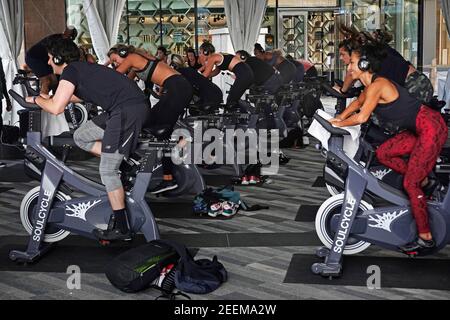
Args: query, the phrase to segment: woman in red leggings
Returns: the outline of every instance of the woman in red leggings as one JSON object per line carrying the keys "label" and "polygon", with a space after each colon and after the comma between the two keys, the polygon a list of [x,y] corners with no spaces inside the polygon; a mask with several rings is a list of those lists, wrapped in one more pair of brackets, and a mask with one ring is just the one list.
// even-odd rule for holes
{"label": "woman in red leggings", "polygon": [[[429,225],[426,199],[422,189],[428,182],[428,175],[433,169],[444,144],[448,137],[448,130],[445,122],[440,113],[429,108],[408,94],[407,90],[395,83],[385,78],[375,75],[380,69],[384,57],[383,49],[373,45],[368,45],[353,51],[348,69],[354,79],[362,82],[366,88],[357,100],[350,104],[345,111],[330,122],[339,127],[351,126],[365,123],[372,116],[375,123],[384,129],[395,135],[380,146],[376,153],[378,160],[384,165],[405,176],[404,177],[403,185],[409,197],[418,232],[416,240],[400,248],[403,252],[408,253],[416,252],[425,249],[430,249],[435,246]],[[402,157],[409,154],[408,162]]]}

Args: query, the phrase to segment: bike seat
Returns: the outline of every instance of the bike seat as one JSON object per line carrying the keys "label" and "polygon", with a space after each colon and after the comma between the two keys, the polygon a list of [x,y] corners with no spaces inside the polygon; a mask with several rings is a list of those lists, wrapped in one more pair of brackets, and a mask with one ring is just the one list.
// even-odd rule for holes
{"label": "bike seat", "polygon": [[145,128],[144,127],[143,132],[147,134],[149,134],[156,138],[158,140],[164,140],[168,139],[173,131],[173,130],[171,127],[167,126],[153,126],[155,127]]}

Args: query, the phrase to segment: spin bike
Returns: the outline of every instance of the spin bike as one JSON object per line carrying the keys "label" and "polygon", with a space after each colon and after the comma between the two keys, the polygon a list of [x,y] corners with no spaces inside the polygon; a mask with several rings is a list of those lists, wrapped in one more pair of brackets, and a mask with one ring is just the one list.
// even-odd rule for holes
{"label": "spin bike", "polygon": [[[324,246],[315,251],[317,256],[325,259],[324,263],[317,263],[311,266],[312,273],[332,278],[340,276],[343,270],[342,261],[344,255],[357,254],[368,248],[372,243],[389,250],[401,252],[400,247],[414,240],[417,236],[416,224],[412,214],[409,199],[403,191],[394,188],[379,180],[374,176],[362,165],[351,159],[343,150],[344,136],[349,135],[347,131],[332,126],[329,122],[316,113],[313,118],[332,135],[328,142],[329,152],[348,166],[348,172],[345,185],[345,193],[334,196],[323,203],[317,213],[315,224],[317,233]],[[426,255],[435,253],[450,243],[450,194],[448,190],[437,200],[428,201],[428,210],[431,229],[436,246],[428,251],[414,252],[409,253],[409,256]],[[389,204],[374,208],[362,198],[368,192],[372,193],[383,200]]]}
{"label": "spin bike", "polygon": [[[113,212],[110,205],[105,187],[80,175],[69,168],[63,162],[56,159],[50,151],[41,144],[41,109],[32,104],[27,103],[22,96],[10,89],[10,94],[20,105],[28,110],[30,114],[27,138],[27,148],[45,159],[45,163],[40,186],[33,189],[23,199],[20,209],[21,222],[30,236],[26,251],[12,250],[8,256],[12,261],[23,263],[31,263],[36,261],[41,257],[51,248],[53,244],[64,239],[72,232],[88,238],[99,240],[92,234],[95,229],[107,229],[111,216]],[[131,231],[135,234],[141,231],[148,242],[160,238],[159,231],[154,217],[145,199],[146,191],[152,179],[159,150],[172,148],[177,144],[166,141],[145,141],[140,141],[143,147],[142,157],[134,183],[132,191],[127,193],[126,198],[127,213]],[[74,199],[63,191],[62,186],[69,186],[87,195],[83,197]],[[160,128],[152,132],[156,139],[167,136],[169,128]]]}

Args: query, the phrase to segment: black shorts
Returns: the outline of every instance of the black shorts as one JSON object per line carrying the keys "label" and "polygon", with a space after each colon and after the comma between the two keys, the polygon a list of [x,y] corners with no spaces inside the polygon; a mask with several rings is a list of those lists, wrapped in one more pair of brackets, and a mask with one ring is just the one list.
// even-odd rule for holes
{"label": "black shorts", "polygon": [[132,107],[119,108],[109,113],[105,112],[92,120],[96,125],[105,130],[104,136],[102,142],[102,153],[114,153],[117,151],[126,157],[136,149],[141,131],[150,111],[149,106],[145,104],[139,104]]}

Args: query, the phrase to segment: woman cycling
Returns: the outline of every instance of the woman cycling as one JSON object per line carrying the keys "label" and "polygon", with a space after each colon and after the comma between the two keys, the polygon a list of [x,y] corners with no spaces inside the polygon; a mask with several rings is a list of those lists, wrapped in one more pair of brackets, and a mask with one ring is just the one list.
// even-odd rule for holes
{"label": "woman cycling", "polygon": [[[165,63],[160,63],[160,61],[150,54],[138,50],[132,46],[116,45],[107,53],[111,62],[119,73],[126,74],[133,79],[136,76],[147,84],[156,84],[164,89],[164,93],[161,97],[159,102],[152,108],[146,125],[147,127],[166,126],[173,129],[177,121],[191,101],[192,97],[192,87],[186,79],[179,73]],[[164,175],[163,181],[151,193],[157,194],[178,188],[178,186],[172,174],[173,163],[170,157],[164,157],[162,160]]]}
{"label": "woman cycling", "polygon": [[217,75],[222,71],[228,71],[233,72],[236,78],[234,83],[231,87],[229,93],[226,104],[231,107],[236,106],[245,92],[254,82],[254,75],[250,67],[242,61],[244,60],[237,56],[223,53],[215,53],[215,48],[210,42],[204,42],[201,46],[199,60],[204,68],[203,75],[207,78],[211,78]]}
{"label": "woman cycling", "polygon": [[168,58],[168,64],[186,78],[190,83],[194,89],[194,93],[198,98],[197,104],[203,106],[216,106],[220,105],[223,101],[223,94],[219,87],[209,80],[203,76],[196,70],[190,67],[186,67],[181,56],[176,54],[171,54]]}
{"label": "woman cycling", "polygon": [[[440,152],[448,137],[447,125],[439,113],[424,105],[409,94],[407,90],[399,85],[383,77],[378,76],[377,73],[381,68],[385,56],[382,46],[367,45],[353,51],[348,69],[354,80],[360,80],[366,88],[364,92],[345,111],[330,122],[339,127],[351,126],[366,123],[373,113],[375,122],[395,135],[380,146],[376,152],[378,160],[384,165],[403,175],[404,179],[403,185],[409,197],[418,232],[417,239],[400,248],[403,252],[407,253],[429,249],[435,246],[429,225],[426,199],[422,189],[427,183],[427,176],[433,169]],[[403,160],[405,155],[409,155],[409,161]]]}
{"label": "woman cycling", "polygon": [[195,50],[192,48],[188,48],[186,55],[186,57],[187,63],[189,67],[195,69],[195,70],[199,70],[203,66],[199,63],[198,59],[199,59],[197,54]]}
{"label": "woman cycling", "polygon": [[[355,46],[352,44],[351,40],[347,39],[346,39],[341,42],[340,42],[338,46],[339,48],[339,57],[345,66],[346,67],[350,64],[351,56],[353,50]],[[347,72],[346,74],[342,85],[335,85],[333,88],[338,91],[344,94],[346,94],[351,87],[352,87],[355,82],[350,72]]]}

